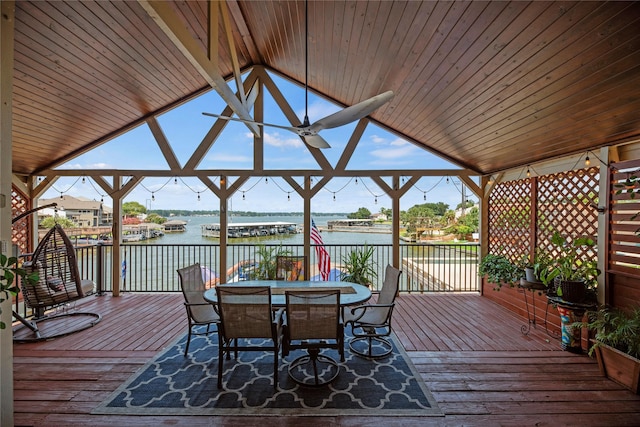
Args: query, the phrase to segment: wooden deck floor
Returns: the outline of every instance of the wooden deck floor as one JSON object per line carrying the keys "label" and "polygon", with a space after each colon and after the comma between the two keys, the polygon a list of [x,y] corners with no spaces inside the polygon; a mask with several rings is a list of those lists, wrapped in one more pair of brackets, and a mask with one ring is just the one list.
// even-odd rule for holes
{"label": "wooden deck floor", "polygon": [[561,351],[558,338],[548,336],[542,327],[523,337],[519,329],[525,321],[487,299],[474,294],[424,295],[401,295],[394,315],[395,331],[445,414],[445,418],[385,418],[383,425],[378,417],[266,417],[260,418],[236,417],[154,416],[91,415],[90,411],[159,351],[187,329],[180,295],[126,294],[117,298],[107,296],[86,298],[85,309],[102,313],[102,321],[92,328],[71,335],[40,343],[14,344],[14,406],[16,426],[120,426],[177,425],[200,426],[288,426],[293,425],[352,426],[475,425],[552,426],[565,425],[588,426],[640,426],[640,397],[601,377],[596,363],[588,357]]}

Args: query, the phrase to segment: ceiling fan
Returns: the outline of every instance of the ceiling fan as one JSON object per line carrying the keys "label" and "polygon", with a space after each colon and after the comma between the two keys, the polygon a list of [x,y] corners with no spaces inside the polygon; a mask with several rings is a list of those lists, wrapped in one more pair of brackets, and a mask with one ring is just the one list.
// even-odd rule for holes
{"label": "ceiling fan", "polygon": [[394,95],[392,91],[388,91],[380,94],[356,104],[345,108],[337,112],[323,118],[311,124],[308,117],[308,87],[307,83],[308,77],[308,22],[307,3],[305,0],[305,116],[302,124],[297,126],[287,126],[257,122],[249,120],[203,112],[203,115],[210,116],[225,120],[236,121],[263,126],[273,127],[288,130],[297,133],[309,146],[317,148],[330,148],[328,142],[317,133],[322,130],[339,127],[352,122],[359,120],[368,115],[390,100]]}

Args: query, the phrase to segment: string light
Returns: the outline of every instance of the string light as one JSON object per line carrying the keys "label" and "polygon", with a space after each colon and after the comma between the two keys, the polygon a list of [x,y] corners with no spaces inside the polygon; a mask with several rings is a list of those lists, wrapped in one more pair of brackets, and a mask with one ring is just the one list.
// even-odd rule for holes
{"label": "string light", "polygon": [[265,177],[265,184],[268,184],[268,177]]}
{"label": "string light", "polygon": [[61,191],[60,196],[61,201],[64,197],[63,198],[63,194]]}
{"label": "string light", "polygon": [[423,200],[426,201],[426,192],[423,192]]}
{"label": "string light", "polygon": [[492,174],[489,178],[488,183],[490,186],[493,182],[493,178]]}
{"label": "string light", "polygon": [[82,184],[85,184],[85,178],[83,175],[82,180]]}
{"label": "string light", "polygon": [[200,196],[200,192],[198,192],[197,195],[197,200],[200,201],[201,200]]}
{"label": "string light", "polygon": [[153,192],[152,191],[152,195],[151,200],[154,201],[155,201],[155,196]]}
{"label": "string light", "polygon": [[291,193],[287,192],[287,197],[288,201],[292,200],[290,198],[290,194]]}
{"label": "string light", "polygon": [[103,203],[104,202],[104,198],[102,195],[101,198],[100,202]]}
{"label": "string light", "polygon": [[448,185],[449,181],[449,176],[447,176],[446,178],[446,182]]}
{"label": "string light", "polygon": [[375,204],[377,204],[378,198],[377,200],[377,196],[375,196],[374,201]]}
{"label": "string light", "polygon": [[242,200],[245,200],[245,193],[243,190],[242,195]]}
{"label": "string light", "polygon": [[333,200],[335,203],[336,199],[336,196],[334,191],[333,196]]}
{"label": "string light", "polygon": [[174,177],[174,185],[177,185],[178,183],[177,177]]}
{"label": "string light", "polygon": [[589,167],[591,163],[590,161],[589,154],[587,154],[585,160],[585,166]]}
{"label": "string light", "polygon": [[359,184],[358,183],[358,179],[356,176],[355,181],[355,185]]}
{"label": "string light", "polygon": [[529,167],[527,167],[526,175],[528,178],[532,175],[531,174]]}

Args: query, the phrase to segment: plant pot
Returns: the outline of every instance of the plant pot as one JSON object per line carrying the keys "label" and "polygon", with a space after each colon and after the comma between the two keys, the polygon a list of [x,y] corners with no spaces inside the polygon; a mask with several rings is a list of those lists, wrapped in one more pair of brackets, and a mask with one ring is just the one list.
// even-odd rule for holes
{"label": "plant pot", "polygon": [[578,303],[583,302],[586,296],[586,286],[584,281],[569,281],[563,280],[556,278],[554,282],[556,286],[556,293],[559,288],[562,295],[560,295],[562,299],[568,302]]}
{"label": "plant pot", "polygon": [[633,357],[608,345],[599,342],[595,350],[600,370],[603,375],[621,385],[638,394],[640,387],[640,360]]}
{"label": "plant pot", "polygon": [[540,280],[535,276],[534,272],[534,269],[531,267],[526,267],[525,270],[525,278],[527,282],[537,282]]}

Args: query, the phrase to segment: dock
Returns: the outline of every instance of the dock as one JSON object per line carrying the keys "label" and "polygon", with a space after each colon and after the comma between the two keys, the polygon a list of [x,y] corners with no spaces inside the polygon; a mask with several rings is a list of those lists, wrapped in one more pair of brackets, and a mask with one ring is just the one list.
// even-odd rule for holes
{"label": "dock", "polygon": [[[297,234],[299,230],[296,223],[277,221],[279,222],[263,222],[241,223],[231,223],[227,225],[227,236],[230,238],[255,237],[283,234]],[[213,224],[205,224],[201,226],[201,233],[203,237],[209,237],[220,238],[220,223]]]}

